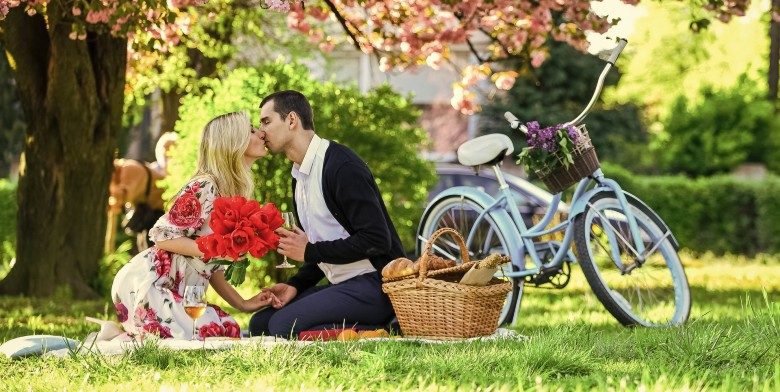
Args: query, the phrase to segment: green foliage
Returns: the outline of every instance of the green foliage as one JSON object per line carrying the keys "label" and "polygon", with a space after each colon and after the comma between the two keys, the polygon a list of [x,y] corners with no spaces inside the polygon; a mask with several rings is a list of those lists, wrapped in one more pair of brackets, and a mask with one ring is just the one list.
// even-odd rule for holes
{"label": "green foliage", "polygon": [[114,278],[120,269],[131,260],[131,250],[133,246],[134,238],[124,240],[119,244],[113,252],[104,255],[100,262],[98,276],[92,286],[101,295],[109,297],[111,288]]}
{"label": "green foliage", "polygon": [[[414,231],[427,199],[428,189],[435,180],[432,165],[417,156],[420,145],[428,140],[426,133],[416,125],[419,112],[408,99],[403,98],[384,85],[363,95],[356,89],[330,82],[320,82],[311,78],[304,66],[277,61],[252,69],[244,68],[234,70],[221,80],[203,82],[209,87],[201,94],[192,94],[184,98],[176,129],[181,138],[176,147],[169,178],[168,197],[177,191],[195,170],[197,151],[203,126],[216,115],[239,110],[248,110],[255,124],[259,123],[259,101],[266,95],[276,90],[293,89],[300,91],[308,97],[313,106],[316,132],[321,136],[349,146],[367,162],[376,178],[391,217],[406,247],[412,248]],[[291,164],[284,156],[278,155],[259,159],[254,168],[257,199],[263,202],[274,201],[281,210],[291,210]]]}
{"label": "green foliage", "polygon": [[780,205],[780,177],[771,176],[759,182],[742,180],[727,176],[692,179],[682,176],[645,177],[634,175],[606,163],[603,168],[606,175],[618,181],[624,189],[636,195],[656,211],[672,230],[682,247],[698,252],[712,251],[717,254],[732,253],[752,255],[759,253],[780,253],[780,226],[778,216]]}
{"label": "green foliage", "polygon": [[[768,56],[769,38],[766,29],[767,21],[754,16],[754,12],[765,13],[764,5],[754,1],[748,16],[736,19],[727,24],[714,22],[704,32],[692,33],[689,28],[693,9],[699,10],[700,5],[675,1],[641,2],[641,8],[645,15],[635,22],[635,31],[629,38],[629,43],[618,62],[619,69],[623,72],[620,84],[605,91],[605,101],[611,103],[635,102],[645,110],[648,120],[652,122],[665,118],[677,98],[683,96],[696,102],[701,99],[699,93],[703,86],[710,85],[720,90],[734,85],[743,73],[747,73],[752,80],[763,80]],[[654,129],[658,134],[662,137],[663,129]]]}
{"label": "green foliage", "polygon": [[7,177],[10,173],[10,168],[13,164],[17,163],[22,150],[25,131],[24,117],[18,97],[14,79],[12,71],[7,61],[2,43],[0,43],[0,178]]}
{"label": "green foliage", "polygon": [[[605,63],[594,56],[582,53],[564,43],[550,43],[550,58],[539,68],[526,75],[519,77],[511,90],[484,106],[484,114],[481,118],[483,131],[487,133],[507,133],[513,140],[517,151],[526,144],[521,134],[510,130],[504,120],[503,113],[510,110],[523,122],[538,121],[543,127],[567,122],[575,118],[590,100],[598,77]],[[647,133],[641,122],[641,114],[638,108],[631,104],[615,104],[608,106],[597,103],[585,122],[601,159],[616,162],[636,170],[643,170],[653,165],[651,155],[639,153],[648,140]],[[616,85],[620,77],[615,70],[607,76],[606,85]]]}
{"label": "green foliage", "polygon": [[755,214],[758,218],[755,223],[758,249],[769,249],[776,250],[780,249],[780,180],[774,177],[772,181],[767,181],[756,188],[755,203],[756,212]]}
{"label": "green foliage", "polygon": [[[737,18],[727,25],[715,20],[703,31],[696,33],[690,31],[691,20],[702,18],[700,3],[666,1],[662,2],[642,2],[640,8],[644,15],[635,22],[635,30],[629,38],[630,42],[617,64],[623,73],[620,84],[605,91],[605,102],[612,104],[634,103],[642,108],[645,122],[650,130],[650,150],[643,146],[627,145],[627,155],[643,158],[649,156],[663,164],[664,159],[668,164],[671,157],[667,150],[667,143],[679,143],[666,127],[684,130],[687,125],[676,124],[686,107],[694,109],[712,97],[702,95],[706,91],[725,91],[740,85],[742,79],[761,81],[749,95],[756,96],[766,94],[765,79],[769,44],[765,4],[753,2],[745,17]],[[752,159],[753,147],[741,147],[751,143],[742,139],[747,132],[732,139],[720,141],[718,147],[724,149],[725,155],[709,158],[712,162],[704,163],[724,167],[742,159],[747,148],[748,159]],[[720,109],[739,115],[738,111],[724,103]],[[709,130],[703,141],[713,143]],[[762,136],[755,135],[756,145],[763,143]],[[637,172],[636,166],[616,161]],[[725,169],[709,169],[705,172],[716,172]],[[666,167],[658,167],[653,170],[641,170],[655,172]],[[704,125],[694,124],[696,129],[703,129]],[[712,154],[720,154],[719,150],[710,149]],[[675,119],[668,118],[675,111]]]}
{"label": "green foliage", "polygon": [[131,126],[141,121],[142,109],[147,105],[151,93],[158,89],[182,95],[200,90],[203,78],[217,77],[236,67],[254,65],[260,60],[284,56],[295,59],[310,58],[316,51],[316,45],[306,40],[305,36],[289,30],[285,18],[279,17],[279,13],[265,9],[252,2],[229,0],[211,0],[197,7],[189,7],[186,11],[193,22],[185,38],[180,45],[173,45],[164,51],[148,45],[154,41],[136,39],[132,44],[136,52],[129,61],[127,84],[131,93],[125,98],[124,126]]}
{"label": "green foliage", "polygon": [[764,162],[770,159],[780,165],[780,153],[777,149],[780,137],[775,136],[780,130],[780,121],[776,118],[773,105],[761,96],[756,96],[757,85],[743,76],[735,87],[722,91],[717,91],[710,87],[703,88],[701,92],[702,100],[697,104],[691,104],[684,96],[678,99],[665,122],[665,127],[670,139],[664,144],[663,153],[665,165],[670,172],[697,176],[728,172],[745,161]]}
{"label": "green foliage", "polygon": [[16,218],[18,206],[16,200],[16,194],[17,184],[8,180],[0,179],[0,280],[5,277],[10,269],[10,262],[15,256],[16,226]]}

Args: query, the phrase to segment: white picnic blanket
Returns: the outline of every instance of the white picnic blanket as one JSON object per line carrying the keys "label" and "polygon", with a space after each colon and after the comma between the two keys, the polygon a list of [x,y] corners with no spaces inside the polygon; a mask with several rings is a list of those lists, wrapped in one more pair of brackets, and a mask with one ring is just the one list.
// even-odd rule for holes
{"label": "white picnic blanket", "polygon": [[[65,348],[46,352],[43,356],[66,357],[74,353],[94,353],[104,355],[120,355],[139,348],[146,344],[152,344],[158,347],[173,350],[214,350],[227,349],[239,346],[248,346],[260,348],[268,348],[279,345],[294,345],[303,346],[311,344],[319,344],[346,343],[341,341],[330,341],[324,342],[291,340],[275,337],[256,337],[235,339],[220,337],[208,338],[204,341],[194,341],[178,339],[166,339],[148,338],[143,342],[132,340],[97,340],[97,333],[92,333],[76,348]],[[525,340],[529,338],[510,329],[500,328],[493,334],[488,336],[454,340],[439,340],[407,337],[374,338],[362,339],[348,342],[380,342],[384,341],[401,342],[420,342],[434,344],[443,344],[466,343],[476,341],[486,341],[502,339],[515,340]]]}
{"label": "white picnic blanket", "polygon": [[[238,346],[248,346],[268,348],[278,345],[295,345],[302,346],[314,344],[345,343],[338,341],[319,342],[292,340],[274,337],[248,337],[237,339],[222,337],[209,337],[204,341],[198,340],[194,341],[178,339],[160,339],[153,335],[149,335],[142,341],[132,339],[114,322],[87,317],[87,319],[100,325],[100,331],[91,333],[81,342],[61,336],[43,335],[24,336],[10,340],[0,345],[0,353],[10,358],[41,355],[63,357],[76,353],[94,353],[104,355],[119,355],[139,348],[148,344],[171,350],[189,350],[202,349],[213,350],[226,349]],[[435,344],[448,344],[487,340],[507,339],[512,340],[525,340],[529,338],[509,329],[500,328],[490,336],[451,340],[438,340],[412,337],[366,338],[356,342],[381,341],[406,342],[419,342]]]}
{"label": "white picnic blanket", "polygon": [[204,341],[200,340],[167,339],[147,338],[143,341],[129,340],[97,340],[91,333],[78,347],[55,350],[46,352],[43,356],[66,357],[74,353],[81,354],[92,353],[104,355],[120,355],[137,349],[146,345],[153,345],[157,347],[173,350],[214,350],[227,349],[240,346],[270,347],[281,344],[307,345],[313,342],[295,341],[272,337],[255,337],[238,339],[226,338],[208,338]]}

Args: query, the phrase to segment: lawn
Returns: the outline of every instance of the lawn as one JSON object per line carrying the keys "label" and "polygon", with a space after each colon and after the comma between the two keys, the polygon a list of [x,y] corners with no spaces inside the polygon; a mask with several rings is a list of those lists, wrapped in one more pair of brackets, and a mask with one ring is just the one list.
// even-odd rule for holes
{"label": "lawn", "polygon": [[[591,293],[576,266],[570,286],[563,290],[527,289],[518,323],[513,327],[531,339],[527,341],[502,341],[447,344],[427,344],[404,342],[355,342],[316,344],[304,347],[244,348],[222,351],[172,352],[149,345],[124,356],[104,357],[86,354],[63,359],[30,358],[13,361],[0,358],[0,384],[3,390],[61,390],[65,389],[116,390],[208,390],[215,389],[272,390],[587,390],[780,390],[780,263],[776,260],[705,256],[684,258],[694,300],[691,321],[684,327],[668,329],[625,329],[616,323]],[[79,302],[62,299],[36,300],[21,298],[0,297],[0,341],[37,332],[81,338],[95,329],[83,321],[84,316],[112,317],[112,307],[103,301]],[[249,315],[236,315],[244,325]]]}

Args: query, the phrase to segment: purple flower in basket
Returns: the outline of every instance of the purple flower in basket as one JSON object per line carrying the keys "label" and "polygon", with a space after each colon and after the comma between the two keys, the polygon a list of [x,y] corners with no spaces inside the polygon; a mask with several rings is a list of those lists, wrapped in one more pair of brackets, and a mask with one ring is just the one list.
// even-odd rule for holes
{"label": "purple flower in basket", "polygon": [[580,137],[580,133],[579,132],[573,125],[569,125],[566,129],[569,139],[575,144],[577,144]]}
{"label": "purple flower in basket", "polygon": [[548,171],[562,165],[568,168],[573,162],[573,153],[579,143],[586,139],[579,129],[572,125],[559,124],[543,128],[536,120],[526,124],[527,131],[526,136],[527,147],[523,148],[518,156],[518,163],[523,163],[529,171]]}
{"label": "purple flower in basket", "polygon": [[538,122],[534,121],[526,124],[528,131],[526,135],[526,141],[529,146],[530,147],[544,150],[550,153],[557,151],[558,145],[556,142],[556,127],[551,127],[541,128]]}

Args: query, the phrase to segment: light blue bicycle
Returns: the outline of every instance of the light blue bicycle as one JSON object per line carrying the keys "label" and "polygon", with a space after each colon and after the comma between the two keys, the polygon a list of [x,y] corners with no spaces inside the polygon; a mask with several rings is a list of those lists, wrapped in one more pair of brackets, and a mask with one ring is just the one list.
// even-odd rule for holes
{"label": "light blue bicycle", "polygon": [[[497,277],[513,281],[513,289],[507,296],[499,323],[511,323],[518,312],[525,283],[563,288],[570,278],[570,264],[578,261],[587,280],[598,299],[619,322],[627,326],[667,326],[680,325],[688,319],[691,306],[691,295],[685,272],[678,255],[679,245],[669,228],[655,212],[637,197],[624,191],[617,182],[606,177],[600,168],[578,182],[571,201],[569,215],[563,222],[548,228],[558,210],[561,194],[556,194],[541,221],[530,228],[526,225],[500,168],[500,162],[513,151],[513,144],[506,135],[490,134],[465,142],[458,150],[458,160],[467,166],[491,165],[499,183],[499,192],[494,197],[476,188],[460,186],[446,189],[434,198],[424,212],[417,234],[417,250],[418,256],[432,233],[443,227],[452,227],[464,237],[471,259],[480,259],[491,253],[502,253],[510,256],[512,262],[497,273]],[[626,45],[626,40],[620,40],[600,76],[593,96],[582,113],[568,124],[578,126],[586,116],[600,95],[605,77]],[[435,254],[455,260],[460,260],[459,247],[455,242],[440,237],[432,246]],[[526,131],[514,115],[508,112],[505,116],[513,128]],[[559,241],[538,239],[562,231],[564,237]],[[573,241],[577,256],[570,250]]]}

